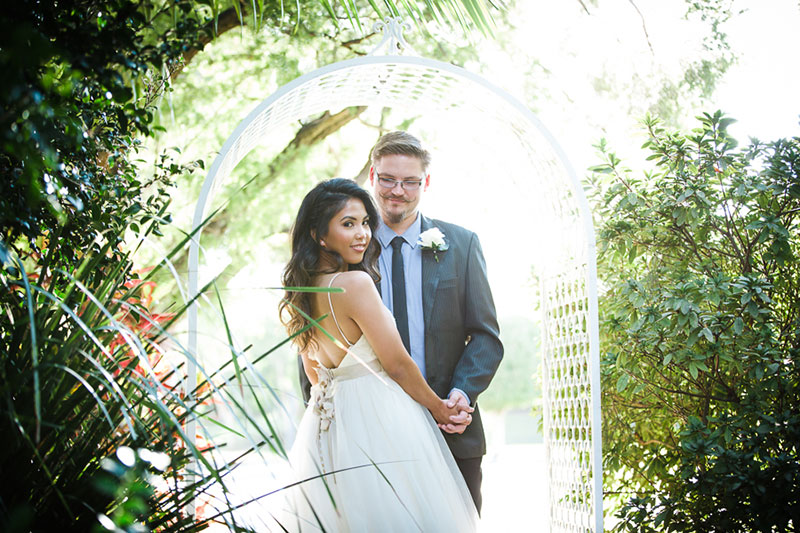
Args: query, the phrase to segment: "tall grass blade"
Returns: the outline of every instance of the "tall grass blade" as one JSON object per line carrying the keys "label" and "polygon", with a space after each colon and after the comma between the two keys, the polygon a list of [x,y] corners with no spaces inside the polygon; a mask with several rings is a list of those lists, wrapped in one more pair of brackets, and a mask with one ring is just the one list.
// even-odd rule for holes
{"label": "tall grass blade", "polygon": [[423,530],[418,522],[405,503],[404,503],[389,479],[371,457],[362,449],[362,451],[370,462],[375,468],[388,485],[392,491],[395,495],[398,501],[403,507],[411,518],[421,533]]}
{"label": "tall grass blade", "polygon": [[233,338],[219,291],[216,283],[213,284],[214,290],[219,306],[219,311],[221,315],[231,353],[231,359],[233,363],[237,382],[239,382],[240,392],[243,396],[243,391],[241,383],[241,370],[238,361],[238,352],[235,350]]}
{"label": "tall grass blade", "polygon": [[346,291],[341,287],[312,287],[266,287],[266,289],[271,290],[282,290],[288,292],[315,293],[343,293]]}
{"label": "tall grass blade", "polygon": [[58,364],[54,364],[53,367],[58,368],[68,373],[81,383],[95,400],[102,412],[109,425],[111,430],[114,430],[116,426],[111,419],[110,415],[101,399],[99,397],[93,387],[81,376],[75,371],[64,365]]}
{"label": "tall grass blade", "polygon": [[35,433],[34,441],[38,444],[41,439],[41,390],[39,370],[39,358],[36,325],[32,292],[28,277],[23,264],[19,258],[15,257],[14,260],[16,262],[22,277],[25,289],[25,299],[28,312],[28,316],[30,327],[31,351],[31,356],[33,371],[34,397]]}

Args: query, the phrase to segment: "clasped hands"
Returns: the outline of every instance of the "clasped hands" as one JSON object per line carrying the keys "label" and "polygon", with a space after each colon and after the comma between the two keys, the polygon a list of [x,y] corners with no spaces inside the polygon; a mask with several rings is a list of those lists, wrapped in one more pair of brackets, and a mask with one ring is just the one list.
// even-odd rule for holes
{"label": "clasped hands", "polygon": [[471,413],[475,410],[469,404],[464,396],[457,391],[452,391],[448,399],[442,399],[442,408],[439,416],[435,416],[439,428],[446,433],[457,434],[463,433],[472,420]]}

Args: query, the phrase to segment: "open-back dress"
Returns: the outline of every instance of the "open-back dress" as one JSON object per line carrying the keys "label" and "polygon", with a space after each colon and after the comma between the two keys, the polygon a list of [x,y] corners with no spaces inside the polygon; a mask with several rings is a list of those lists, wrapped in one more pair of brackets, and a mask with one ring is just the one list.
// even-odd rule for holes
{"label": "open-back dress", "polygon": [[[466,485],[438,427],[430,413],[407,394],[383,369],[374,351],[363,334],[355,343],[350,343],[340,328],[328,292],[328,300],[336,327],[348,346],[348,352],[336,368],[318,367],[319,382],[311,388],[311,398],[302,418],[288,458],[296,481],[307,480],[288,490],[281,525],[290,531],[368,532],[468,532],[477,530],[478,515]],[[337,275],[330,280],[331,287]]]}

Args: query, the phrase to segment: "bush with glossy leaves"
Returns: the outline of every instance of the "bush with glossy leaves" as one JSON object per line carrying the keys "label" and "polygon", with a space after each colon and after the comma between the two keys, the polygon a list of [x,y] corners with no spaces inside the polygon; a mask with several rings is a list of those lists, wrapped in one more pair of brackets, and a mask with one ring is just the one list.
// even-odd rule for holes
{"label": "bush with glossy leaves", "polygon": [[647,120],[649,158],[655,168],[637,177],[601,144],[605,162],[594,168],[592,192],[598,224],[601,330],[605,468],[608,499],[619,499],[617,531],[795,531],[800,510],[800,414],[800,369],[797,361],[800,338],[800,138],[763,143],[754,140],[741,150],[726,130],[732,120],[718,113],[700,116],[700,127],[688,134],[667,131],[654,119]]}

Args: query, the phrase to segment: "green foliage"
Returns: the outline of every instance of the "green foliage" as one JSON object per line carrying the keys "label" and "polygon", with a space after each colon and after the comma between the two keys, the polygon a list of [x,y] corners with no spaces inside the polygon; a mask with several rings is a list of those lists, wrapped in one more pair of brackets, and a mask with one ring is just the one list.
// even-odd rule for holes
{"label": "green foliage", "polygon": [[[281,406],[266,405],[255,384],[270,388],[253,366],[286,341],[247,362],[242,353],[231,347],[231,356],[216,369],[198,364],[199,385],[186,394],[183,377],[187,360],[198,361],[169,331],[187,310],[187,304],[173,306],[169,313],[154,312],[153,279],[165,262],[146,272],[134,272],[129,252],[112,252],[112,237],[103,247],[75,252],[80,261],[71,272],[52,268],[44,278],[39,271],[26,272],[26,261],[6,253],[0,274],[2,317],[0,373],[0,470],[16,482],[0,487],[0,529],[19,532],[34,530],[85,531],[113,525],[127,531],[178,531],[202,529],[211,517],[232,527],[237,527],[233,512],[238,506],[227,499],[224,479],[246,455],[256,452],[263,458],[286,455],[271,420]],[[219,455],[230,440],[245,441],[244,452],[237,457]],[[201,503],[211,507],[210,513],[191,515],[191,507]],[[158,222],[153,220],[143,233],[149,236]],[[61,245],[53,238],[45,255]],[[158,466],[159,473],[149,471],[143,462]],[[222,492],[221,498],[208,496],[211,489]],[[197,445],[190,423],[197,424]],[[117,456],[125,468],[107,458]],[[221,423],[224,414],[234,422]]]}
{"label": "green foliage", "polygon": [[[147,497],[148,511],[141,521],[155,529],[180,530],[202,524],[186,512],[194,496],[211,486],[227,468],[213,465],[212,450],[200,451],[183,432],[184,423],[199,414],[208,415],[208,406],[187,404],[177,378],[185,364],[181,359],[167,365],[167,349],[192,358],[165,330],[186,310],[181,305],[168,314],[155,312],[151,296],[152,284],[135,271],[125,238],[135,241],[130,249],[161,234],[160,228],[168,221],[169,188],[178,174],[191,173],[198,164],[181,165],[165,154],[158,156],[150,176],[139,173],[133,162],[141,137],[152,134],[153,106],[185,50],[201,42],[212,16],[200,3],[83,2],[79,8],[64,4],[18,2],[3,11],[0,56],[3,65],[0,168],[4,178],[0,183],[0,413],[0,470],[11,481],[0,488],[0,529],[15,531],[43,530],[88,531],[106,511],[112,516],[132,502],[129,494],[95,490],[94,481],[102,471],[102,458],[125,446],[168,452],[172,464],[162,475],[170,488]],[[189,459],[199,462],[205,472],[189,483],[180,480]],[[206,383],[201,402],[217,390]],[[260,434],[252,442],[267,442]]]}
{"label": "green foliage", "polygon": [[[122,246],[126,233],[146,238],[160,234],[160,226],[168,221],[169,186],[175,174],[189,170],[161,156],[151,177],[138,175],[130,159],[140,136],[151,133],[152,103],[167,75],[161,71],[197,37],[199,24],[190,18],[178,21],[152,3],[83,2],[79,8],[53,3],[19,2],[3,11],[2,49],[3,85],[2,143],[0,197],[0,307],[0,379],[3,473],[17,481],[0,489],[0,525],[13,530],[56,528],[66,531],[91,529],[98,514],[115,505],[114,496],[95,491],[91,483],[103,456],[126,444],[170,451],[173,461],[172,478],[189,457],[191,447],[176,446],[182,418],[189,412],[178,397],[158,398],[163,386],[153,372],[136,369],[138,360],[150,361],[159,353],[157,316],[143,305],[142,287]],[[159,504],[148,522],[182,527],[187,521],[180,513],[185,504],[174,494]]]}
{"label": "green foliage", "polygon": [[[142,172],[137,159],[142,141],[163,127],[154,122],[158,103],[187,62],[219,33],[235,27],[268,28],[279,33],[297,26],[306,12],[339,23],[340,5],[323,12],[319,2],[301,3],[175,0],[86,0],[78,3],[22,1],[5,7],[0,17],[4,31],[0,38],[0,106],[0,266],[0,470],[8,481],[0,490],[0,529],[11,531],[45,530],[84,531],[96,528],[99,515],[105,528],[174,530],[201,529],[208,521],[188,512],[196,497],[205,495],[212,485],[223,493],[220,501],[211,501],[215,519],[237,528],[222,478],[239,460],[219,460],[215,443],[200,449],[186,433],[189,420],[198,423],[201,437],[209,438],[208,422],[248,441],[247,452],[284,454],[263,399],[243,392],[253,390],[251,379],[269,387],[248,365],[238,366],[241,353],[231,348],[231,358],[213,373],[200,366],[201,385],[187,397],[180,382],[186,359],[194,358],[168,330],[186,311],[186,303],[172,306],[169,313],[157,312],[168,305],[152,300],[153,281],[167,262],[147,272],[135,272],[132,253],[146,240],[153,240],[169,222],[169,190],[178,175],[191,175],[203,162],[179,164],[168,151],[156,156],[152,171]],[[155,491],[148,487],[148,469],[138,460],[121,465],[108,458],[131,449],[167,453],[169,462]],[[403,7],[416,13],[443,6],[476,17],[486,10],[482,0],[403,3]],[[211,396],[234,418],[235,429],[218,422]],[[168,257],[178,255],[189,238],[182,239]],[[185,475],[191,460],[198,467],[192,476]],[[256,406],[260,417],[251,416],[245,406]],[[229,383],[239,384],[238,391],[226,389]],[[398,11],[391,1],[384,8]]]}
{"label": "green foliage", "polygon": [[797,359],[800,342],[800,226],[800,138],[764,144],[757,141],[741,150],[725,130],[732,120],[719,113],[700,117],[701,127],[687,135],[666,131],[654,119],[647,119],[649,159],[656,168],[637,178],[601,143],[605,163],[594,168],[593,198],[598,219],[598,272],[606,291],[600,296],[605,464],[608,491],[624,498],[618,530],[642,531],[787,530],[800,504],[798,453],[800,378]]}
{"label": "green foliage", "polygon": [[[144,186],[127,157],[137,147],[137,136],[149,134],[152,117],[152,102],[164,82],[165,70],[197,38],[200,23],[189,18],[167,26],[161,21],[170,14],[152,3],[141,4],[119,0],[114,2],[87,1],[75,8],[39,2],[16,2],[2,12],[2,26],[11,30],[3,32],[0,58],[3,68],[2,97],[0,173],[7,178],[0,183],[0,234],[11,246],[21,235],[33,240],[43,233],[59,231],[67,246],[78,250],[93,240],[96,233],[111,228],[118,234],[141,204],[130,200]],[[188,3],[175,3],[175,9],[184,9]]]}
{"label": "green foliage", "polygon": [[[276,252],[269,258],[276,261],[289,252],[282,246],[303,194],[321,179],[337,176],[353,177],[367,161],[369,148],[385,130],[395,128],[403,120],[414,121],[406,115],[390,116],[389,110],[351,108],[341,112],[352,114],[352,121],[337,120],[338,111],[302,118],[280,128],[242,160],[220,186],[215,200],[225,202],[225,206],[206,226],[202,235],[204,254],[218,253],[230,261],[220,282],[224,290],[227,281],[256,264],[262,269],[266,258],[258,255],[265,247]],[[346,24],[338,24],[305,7],[305,16],[295,28],[281,30],[269,29],[244,38],[236,31],[227,32],[211,42],[174,83],[158,107],[154,121],[164,128],[148,142],[148,148],[155,153],[167,146],[179,146],[185,159],[210,161],[239,122],[261,101],[286,83],[318,67],[367,53],[381,41],[381,34],[369,32],[361,36]],[[204,175],[194,173],[181,175],[173,192],[175,227],[189,227]],[[462,42],[459,46],[420,37],[420,32],[413,30],[407,36],[416,50],[425,55],[460,64],[477,58],[475,49]],[[166,231],[166,247],[183,238],[181,233]],[[183,271],[188,261],[186,253],[174,258],[178,271]],[[172,290],[171,279],[158,279],[160,290]],[[367,6],[361,6],[360,17],[365,20],[374,17]],[[254,216],[239,216],[244,211],[252,212]]]}
{"label": "green foliage", "polygon": [[[109,265],[106,259],[110,244],[98,250],[86,250],[73,275],[61,270],[52,270],[44,281],[37,273],[26,274],[22,261],[15,257],[5,258],[2,274],[2,303],[4,318],[2,334],[2,406],[0,418],[3,436],[0,466],[5,475],[18,481],[0,488],[1,523],[20,531],[46,527],[67,531],[87,531],[95,521],[97,515],[117,505],[112,495],[95,491],[92,482],[101,470],[101,458],[114,453],[120,446],[144,447],[169,453],[174,467],[168,474],[174,479],[190,457],[189,448],[178,444],[182,440],[180,427],[188,410],[173,384],[168,386],[154,368],[163,357],[164,328],[175,316],[155,315],[146,308],[146,283],[130,283],[129,260]],[[150,519],[153,524],[182,523],[180,498],[167,498]]]}
{"label": "green foliage", "polygon": [[127,533],[137,533],[148,530],[143,524],[151,510],[149,504],[156,492],[150,480],[153,473],[164,471],[169,465],[169,456],[162,453],[155,453],[146,449],[141,449],[137,452],[127,447],[117,448],[115,457],[104,458],[101,463],[103,469],[94,480],[95,489],[115,501],[120,502],[110,517],[102,513],[93,530],[99,533],[110,530],[123,531]]}

